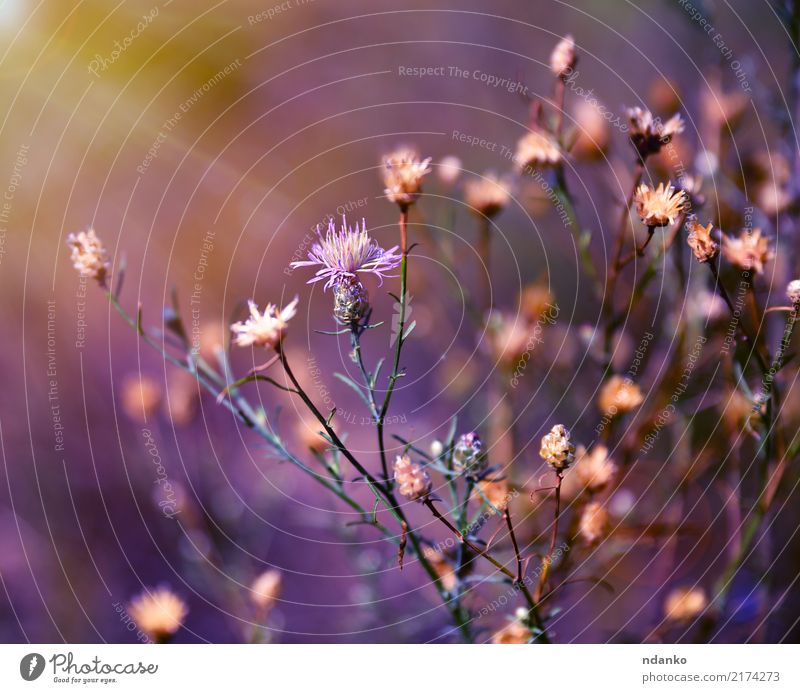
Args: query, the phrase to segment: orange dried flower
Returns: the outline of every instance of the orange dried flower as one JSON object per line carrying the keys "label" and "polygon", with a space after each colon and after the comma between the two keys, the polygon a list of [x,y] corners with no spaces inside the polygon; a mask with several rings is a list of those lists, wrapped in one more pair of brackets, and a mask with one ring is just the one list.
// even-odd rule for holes
{"label": "orange dried flower", "polygon": [[649,227],[660,227],[672,224],[687,204],[686,194],[682,190],[677,190],[672,186],[661,183],[654,189],[645,184],[641,184],[637,189],[634,198],[638,213],[643,223]]}
{"label": "orange dried flower", "polygon": [[696,219],[692,219],[689,224],[690,231],[687,238],[687,242],[697,260],[703,264],[713,259],[717,254],[720,246],[714,241],[711,235],[712,226],[711,222],[704,227]]}
{"label": "orange dried flower", "polygon": [[722,247],[723,253],[728,261],[742,269],[759,273],[764,272],[764,265],[773,258],[774,254],[770,248],[767,237],[763,236],[760,228],[756,228],[751,231],[743,228],[738,238],[732,238],[726,235],[722,237]]}

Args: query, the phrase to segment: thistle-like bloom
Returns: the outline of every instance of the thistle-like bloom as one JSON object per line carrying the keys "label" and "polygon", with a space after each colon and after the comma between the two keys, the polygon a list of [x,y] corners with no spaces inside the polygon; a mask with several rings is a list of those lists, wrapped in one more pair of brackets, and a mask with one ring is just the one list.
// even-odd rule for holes
{"label": "thistle-like bloom", "polygon": [[275,604],[280,595],[282,587],[282,574],[279,570],[270,569],[258,576],[251,586],[251,599],[257,608],[263,612],[269,611]]}
{"label": "thistle-like bloom", "polygon": [[105,248],[93,229],[76,233],[72,233],[67,236],[66,243],[71,249],[71,258],[74,267],[82,276],[92,278],[103,284],[107,275],[110,266]]}
{"label": "thistle-like bloom", "polygon": [[632,380],[619,375],[612,375],[602,388],[598,398],[598,407],[604,415],[613,416],[626,413],[640,406],[644,399],[640,389]]}
{"label": "thistle-like bloom", "polygon": [[315,243],[308,254],[308,260],[292,262],[291,267],[321,267],[307,284],[325,280],[324,289],[333,287],[342,280],[356,278],[358,273],[371,273],[377,276],[382,284],[385,273],[397,267],[400,263],[402,257],[397,253],[398,245],[386,251],[367,233],[364,219],[360,228],[357,222],[354,228],[348,227],[344,217],[339,231],[331,219],[324,239],[317,228],[319,242]]}
{"label": "thistle-like bloom", "polygon": [[563,425],[559,424],[552,427],[551,431],[542,438],[539,454],[555,471],[561,472],[567,469],[574,460],[575,447],[570,441],[570,433]]}
{"label": "thistle-like bloom", "polygon": [[414,203],[420,195],[422,190],[422,179],[431,170],[429,166],[431,157],[421,160],[417,154],[411,150],[401,149],[384,158],[384,180],[386,197],[391,201],[405,208]]}
{"label": "thistle-like bloom", "polygon": [[464,185],[464,195],[466,204],[477,214],[491,218],[497,214],[508,204],[510,197],[509,187],[505,181],[501,180],[492,172],[487,172],[482,178],[470,180]]}
{"label": "thistle-like bloom", "polygon": [[658,153],[663,145],[669,143],[674,135],[684,131],[684,122],[679,114],[674,114],[666,123],[654,117],[650,111],[639,107],[628,108],[626,113],[630,126],[630,138],[637,151],[642,158],[646,158],[648,155]]}
{"label": "thistle-like bloom", "polygon": [[589,452],[582,446],[578,446],[576,453],[577,461],[573,472],[582,486],[591,492],[597,492],[603,489],[614,477],[617,471],[617,465],[608,457],[608,448],[601,444],[595,444]]}
{"label": "thistle-like bloom", "polygon": [[558,145],[552,137],[540,130],[532,130],[518,141],[514,159],[519,171],[523,173],[542,167],[551,167],[561,163],[562,155]]}
{"label": "thistle-like bloom", "polygon": [[664,611],[667,619],[673,621],[682,622],[691,621],[702,613],[706,609],[708,602],[706,595],[702,588],[696,587],[692,588],[688,587],[683,587],[675,589],[669,593],[665,601]]}
{"label": "thistle-like bloom", "polygon": [[453,464],[456,471],[462,473],[469,475],[476,475],[485,469],[488,462],[485,451],[483,449],[483,444],[477,433],[473,432],[469,432],[462,435],[456,443],[453,452]]}
{"label": "thistle-like bloom", "polygon": [[551,70],[556,77],[562,79],[568,76],[574,67],[577,61],[575,50],[575,43],[573,37],[568,34],[558,43],[552,52],[550,58],[550,64]]}
{"label": "thistle-like bloom", "polygon": [[797,305],[800,301],[800,280],[796,279],[788,283],[786,290],[786,294],[790,301],[793,305]]}
{"label": "thistle-like bloom", "polygon": [[649,227],[662,227],[672,224],[687,204],[686,194],[682,191],[675,190],[673,186],[661,183],[654,189],[643,183],[637,188],[634,198],[637,207],[637,211],[643,223]]}
{"label": "thistle-like bloom", "polygon": [[605,534],[608,528],[609,516],[608,512],[599,502],[590,502],[584,509],[579,522],[579,531],[582,538],[589,544],[594,543],[601,539]]}
{"label": "thistle-like bloom", "polygon": [[723,235],[722,239],[723,243],[722,250],[727,260],[742,269],[759,273],[764,272],[764,265],[775,256],[769,246],[768,240],[762,233],[761,228],[756,228],[751,231],[746,229],[742,230],[738,238],[733,238]]}
{"label": "thistle-like bloom", "polygon": [[696,219],[692,219],[689,223],[689,227],[690,231],[687,240],[687,242],[697,260],[702,263],[708,262],[716,256],[719,249],[719,244],[711,237],[712,224],[710,223],[705,227],[699,223]]}
{"label": "thistle-like bloom", "polygon": [[235,341],[237,345],[242,347],[253,346],[278,348],[288,327],[289,320],[295,316],[299,298],[295,297],[293,301],[279,311],[275,304],[267,304],[263,314],[259,312],[257,304],[251,300],[247,302],[250,310],[250,317],[245,321],[231,325],[231,330],[235,335]]}
{"label": "thistle-like bloom", "polygon": [[431,480],[426,470],[420,465],[412,462],[407,455],[397,457],[393,468],[395,481],[398,485],[400,494],[414,501],[422,500],[430,494],[432,487]]}
{"label": "thistle-like bloom", "polygon": [[161,643],[167,641],[181,626],[188,612],[185,602],[166,587],[161,587],[152,591],[145,591],[132,600],[128,608],[128,612],[135,622],[139,629],[155,642]]}

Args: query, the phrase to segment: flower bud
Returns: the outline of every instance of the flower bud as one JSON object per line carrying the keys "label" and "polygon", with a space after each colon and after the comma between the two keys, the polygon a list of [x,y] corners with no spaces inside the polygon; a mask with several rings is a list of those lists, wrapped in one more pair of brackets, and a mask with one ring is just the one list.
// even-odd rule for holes
{"label": "flower bud", "polygon": [[472,476],[477,474],[485,469],[487,465],[487,458],[483,448],[483,444],[477,433],[472,432],[461,435],[454,448],[453,459],[454,467],[457,472]]}
{"label": "flower bud", "polygon": [[394,464],[394,478],[399,487],[399,493],[404,496],[413,501],[419,501],[428,496],[431,491],[432,486],[430,478],[427,472],[418,464],[413,463],[407,455],[402,456],[398,456]]}
{"label": "flower bud", "polygon": [[351,277],[343,277],[336,285],[334,291],[334,315],[339,322],[346,324],[356,324],[362,319],[369,309],[369,298],[368,291],[358,279]]}
{"label": "flower bud", "polygon": [[567,429],[563,425],[559,424],[552,427],[551,431],[542,438],[539,455],[557,472],[563,471],[568,468],[574,459],[575,446],[570,442],[570,435]]}

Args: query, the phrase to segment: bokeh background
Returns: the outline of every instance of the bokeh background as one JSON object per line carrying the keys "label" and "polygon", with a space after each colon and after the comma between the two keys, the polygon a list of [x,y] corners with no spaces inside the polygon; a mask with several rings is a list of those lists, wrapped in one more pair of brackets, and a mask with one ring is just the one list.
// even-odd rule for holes
{"label": "bokeh background", "polygon": [[[288,267],[322,219],[346,210],[352,222],[361,217],[384,247],[396,244],[396,208],[382,197],[380,157],[399,144],[412,144],[435,165],[413,217],[412,314],[418,325],[404,357],[409,376],[400,382],[391,429],[429,445],[457,414],[464,430],[488,428],[482,390],[502,363],[495,346],[469,322],[462,291],[489,271],[496,308],[511,318],[520,313],[520,290],[535,282],[556,297],[561,313],[512,396],[515,408],[513,479],[522,488],[534,487],[543,471],[535,442],[555,422],[569,423],[578,442],[592,442],[598,415],[592,404],[601,378],[585,356],[601,311],[579,271],[573,239],[537,185],[520,181],[512,204],[498,217],[488,271],[475,250],[476,227],[456,185],[444,183],[436,169],[443,156],[458,156],[463,178],[488,170],[511,172],[508,151],[527,130],[531,101],[552,99],[549,51],[566,32],[574,35],[580,56],[578,84],[614,114],[640,104],[665,117],[680,110],[688,125],[675,144],[680,162],[711,180],[709,218],[736,227],[746,206],[777,242],[778,256],[765,277],[780,292],[796,270],[796,221],[768,192],[794,176],[793,120],[797,88],[790,77],[797,58],[771,2],[694,2],[725,40],[721,50],[680,2],[413,1],[373,3],[342,0],[103,1],[3,0],[0,4],[0,194],[4,194],[0,242],[3,395],[0,410],[0,641],[134,642],[118,608],[147,585],[170,584],[191,609],[177,642],[237,642],[252,638],[254,620],[244,587],[269,566],[284,572],[284,592],[262,637],[282,642],[420,642],[453,640],[435,592],[413,561],[400,572],[393,549],[368,528],[347,526],[341,505],[288,465],[278,463],[258,440],[142,344],[113,312],[99,289],[80,280],[69,263],[65,235],[92,225],[110,247],[115,273],[127,265],[122,303],[157,329],[174,286],[186,320],[196,321],[205,346],[219,341],[245,299],[284,302],[299,293],[302,310],[291,326],[288,350],[312,396],[335,403],[353,448],[374,466],[374,430],[354,393],[331,377],[335,370],[352,370],[347,343],[312,331],[334,329],[329,298]],[[575,585],[567,591],[555,632],[559,642],[641,641],[662,616],[664,590],[679,582],[712,584],[736,519],[726,509],[727,488],[714,472],[729,450],[728,438],[718,434],[727,381],[710,346],[695,371],[689,403],[709,386],[718,393],[666,428],[653,451],[626,467],[625,484],[609,502],[634,518],[629,533],[579,560],[594,563],[617,592]],[[785,497],[733,592],[743,595],[717,639],[797,640],[800,613],[797,472],[787,474]],[[567,173],[599,269],[607,263],[611,231],[630,183],[631,152],[624,133],[593,121],[584,99],[568,92],[568,121],[610,141],[604,155],[572,158]],[[673,364],[672,322],[692,309],[708,279],[687,262],[681,282],[666,262],[652,286],[654,299],[630,319],[615,359],[624,372],[645,330],[658,335],[639,376],[644,389]],[[275,390],[250,385],[270,412],[280,408],[277,430],[302,449],[305,420],[294,402]],[[369,284],[377,317],[392,322],[392,286]],[[722,102],[743,112],[735,132],[719,138]],[[371,360],[389,350],[386,327],[364,338]],[[755,190],[745,176],[766,153],[768,186]],[[486,638],[514,608],[508,606],[484,617]],[[454,131],[496,143],[494,150],[457,141]],[[731,166],[723,196],[714,177],[719,160]],[[410,76],[401,68],[438,66],[445,75]],[[252,355],[233,354],[236,372],[252,367]],[[148,385],[145,408],[133,389],[142,377]],[[524,492],[517,511],[524,520],[534,512]],[[491,85],[488,76],[520,83],[518,88]],[[699,455],[689,439],[710,441]],[[452,267],[442,261],[445,247],[452,249]],[[789,388],[787,417],[797,411]]]}

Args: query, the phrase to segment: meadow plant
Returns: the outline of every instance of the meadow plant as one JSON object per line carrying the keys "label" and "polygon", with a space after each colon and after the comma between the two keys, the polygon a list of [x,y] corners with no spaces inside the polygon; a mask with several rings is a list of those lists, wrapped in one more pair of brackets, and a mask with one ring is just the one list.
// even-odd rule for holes
{"label": "meadow plant", "polygon": [[[567,172],[578,136],[563,119],[570,80],[578,58],[575,39],[569,35],[557,44],[550,59],[554,100],[531,103],[531,127],[518,141],[508,177],[462,175],[461,161],[451,155],[438,164],[405,147],[383,157],[383,196],[398,209],[396,243],[384,250],[368,233],[366,223],[329,222],[303,258],[290,264],[333,295],[332,314],[339,329],[326,333],[331,340],[346,339],[361,380],[337,373],[337,378],[357,392],[375,428],[373,451],[352,450],[335,408],[325,408],[296,374],[286,345],[300,329],[296,319],[306,300],[298,296],[281,307],[270,297],[248,297],[249,313],[229,326],[236,347],[256,351],[263,364],[235,377],[227,350],[218,345],[212,357],[193,348],[176,302],[169,310],[169,343],[144,326],[142,307],[129,314],[120,297],[122,269],[110,287],[111,265],[94,229],[68,237],[74,268],[108,290],[108,299],[141,338],[189,376],[269,446],[270,452],[324,488],[395,549],[399,569],[418,564],[436,591],[457,635],[466,642],[547,643],[557,639],[560,608],[581,589],[615,590],[602,573],[643,525],[652,527],[653,518],[633,518],[622,487],[637,461],[637,451],[664,411],[677,416],[685,400],[670,372],[662,372],[641,388],[642,373],[626,373],[615,358],[615,350],[633,328],[625,318],[653,299],[657,263],[672,253],[685,274],[684,254],[702,268],[708,295],[719,294],[730,312],[730,322],[705,320],[702,326],[686,311],[675,317],[676,369],[702,328],[705,340],[731,335],[729,388],[745,403],[733,421],[733,456],[742,445],[741,435],[755,442],[759,485],[753,498],[733,497],[744,523],[723,564],[696,584],[672,586],[648,638],[669,639],[670,628],[696,626],[700,638],[710,638],[729,618],[729,593],[738,570],[752,557],[752,549],[781,491],[781,478],[800,450],[800,438],[785,424],[781,409],[783,349],[769,343],[765,323],[785,314],[784,346],[790,340],[800,300],[800,280],[791,281],[785,291],[791,305],[761,306],[767,267],[777,256],[770,234],[759,228],[720,234],[713,209],[705,207],[700,174],[691,170],[667,180],[660,157],[681,138],[686,124],[679,113],[663,121],[641,105],[625,111],[629,188],[616,224],[610,224],[609,253],[600,255],[577,215],[579,205],[569,190]],[[412,368],[405,351],[416,325],[408,322],[408,279],[416,265],[410,235],[410,212],[428,203],[422,186],[431,169],[450,192],[459,184],[477,230],[478,255],[489,268],[496,218],[514,202],[514,188],[545,180],[574,230],[583,274],[597,307],[598,325],[567,338],[574,344],[586,342],[599,381],[592,406],[566,398],[526,441],[535,438],[546,470],[534,485],[517,481],[537,470],[529,448],[506,434],[517,422],[511,397],[494,397],[508,388],[501,367],[487,380],[485,417],[464,427],[454,417],[446,440],[416,440],[412,431],[387,441],[386,427],[397,382]],[[519,299],[527,318],[513,355],[529,355],[515,379],[535,386],[535,372],[554,366],[556,357],[538,347],[558,325],[556,317],[541,324],[540,316],[556,304],[550,289],[532,286]],[[128,608],[137,625],[154,640],[164,642],[178,629],[187,612],[181,599],[165,589],[138,596]],[[252,403],[248,390],[260,385],[277,389],[302,404],[303,449],[294,451],[265,412]],[[397,336],[391,353],[372,358],[362,343],[365,334],[386,324],[375,322],[369,294],[385,283],[396,292]],[[462,280],[470,320],[479,334],[488,329],[498,343],[507,344],[513,326],[494,317],[492,286],[484,280]],[[270,569],[251,582],[250,601],[265,620],[281,596],[282,574]],[[487,634],[477,587],[488,585],[508,592],[507,624]],[[125,399],[130,410],[145,408],[153,397],[140,382]],[[666,492],[673,493],[690,475],[688,458]],[[525,348],[528,326],[538,323],[536,352]],[[770,383],[759,400],[747,385],[757,379]],[[573,442],[572,424],[587,409],[593,425],[580,424]],[[700,459],[702,441],[687,441],[685,452]],[[744,296],[732,297],[726,287],[740,279]],[[584,570],[578,556],[596,560],[595,573]],[[432,527],[444,531],[445,544],[428,535]],[[729,128],[733,115],[719,118],[718,128]],[[442,262],[453,261],[442,243]],[[371,495],[366,503],[359,491],[365,487]],[[481,435],[469,428],[484,425]]]}

